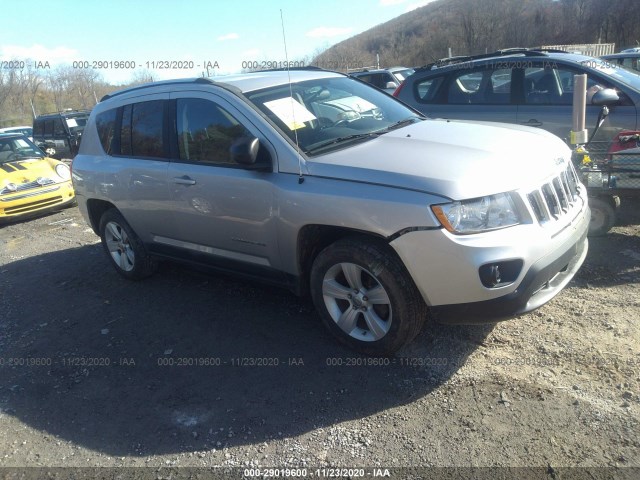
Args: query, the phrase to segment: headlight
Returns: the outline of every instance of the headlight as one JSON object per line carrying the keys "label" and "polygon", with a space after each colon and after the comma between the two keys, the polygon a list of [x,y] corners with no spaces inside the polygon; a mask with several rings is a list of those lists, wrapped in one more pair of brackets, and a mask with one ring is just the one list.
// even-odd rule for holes
{"label": "headlight", "polygon": [[55,166],[55,170],[56,174],[64,180],[68,180],[72,177],[71,176],[70,170],[68,166],[64,164],[58,164]]}
{"label": "headlight", "polygon": [[431,207],[437,218],[448,231],[455,234],[468,234],[503,228],[519,224],[520,220],[516,211],[511,195],[507,193],[437,205]]}

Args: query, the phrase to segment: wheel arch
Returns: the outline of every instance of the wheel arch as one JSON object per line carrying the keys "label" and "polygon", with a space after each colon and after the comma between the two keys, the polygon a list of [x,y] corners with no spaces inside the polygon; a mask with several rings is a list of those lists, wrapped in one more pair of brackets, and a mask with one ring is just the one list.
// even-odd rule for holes
{"label": "wheel arch", "polygon": [[387,239],[381,235],[352,228],[328,225],[316,224],[310,224],[303,227],[298,231],[297,246],[297,264],[299,275],[298,293],[303,296],[308,296],[310,292],[310,276],[311,268],[317,256],[323,249],[341,239],[352,236],[358,236],[364,238],[368,238],[387,245],[389,243]]}
{"label": "wheel arch", "polygon": [[118,208],[112,203],[104,200],[96,199],[88,199],[86,203],[87,210],[88,216],[92,230],[98,235],[100,235],[99,229],[100,225],[100,220],[104,213],[108,210],[112,208]]}

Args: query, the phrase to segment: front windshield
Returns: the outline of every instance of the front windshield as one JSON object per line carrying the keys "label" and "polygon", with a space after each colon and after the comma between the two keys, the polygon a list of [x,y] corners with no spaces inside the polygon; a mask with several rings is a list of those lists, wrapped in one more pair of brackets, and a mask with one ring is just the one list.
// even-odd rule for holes
{"label": "front windshield", "polygon": [[25,137],[4,137],[0,136],[0,163],[5,163],[17,160],[21,160],[29,158],[40,158],[44,156],[43,152],[33,143]]}
{"label": "front windshield", "polygon": [[613,63],[611,61],[595,59],[589,59],[589,66],[601,73],[603,73],[621,82],[637,91],[640,91],[640,72],[629,70]]}
{"label": "front windshield", "polygon": [[394,76],[401,82],[403,82],[408,77],[414,73],[415,71],[416,70],[410,68],[408,69],[401,70],[395,71],[393,72]]}
{"label": "front windshield", "polygon": [[390,130],[420,120],[420,115],[388,95],[372,87],[349,78],[341,77],[335,78],[321,78],[298,83],[282,85],[248,93],[247,98],[283,131],[293,142],[297,140],[301,150],[310,155],[325,153],[327,150],[346,147],[357,141],[365,141]]}

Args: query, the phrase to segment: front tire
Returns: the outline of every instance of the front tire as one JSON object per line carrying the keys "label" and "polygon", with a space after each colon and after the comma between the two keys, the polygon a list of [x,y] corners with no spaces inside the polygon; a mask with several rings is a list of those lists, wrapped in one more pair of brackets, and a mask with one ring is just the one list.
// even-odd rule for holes
{"label": "front tire", "polygon": [[374,356],[389,356],[413,339],[421,330],[427,315],[427,308],[410,275],[393,250],[384,243],[361,237],[353,237],[337,241],[320,252],[313,263],[310,279],[311,294],[315,305],[328,329],[342,342],[352,349],[364,354]]}
{"label": "front tire", "polygon": [[157,261],[148,254],[143,244],[118,210],[110,209],[103,214],[100,221],[99,230],[103,246],[112,264],[118,273],[128,279],[137,280],[150,276],[157,270]]}
{"label": "front tire", "polygon": [[593,197],[589,197],[589,206],[591,210],[591,218],[588,235],[591,236],[600,236],[604,235],[614,226],[616,219],[616,213],[614,207],[608,202],[605,199]]}

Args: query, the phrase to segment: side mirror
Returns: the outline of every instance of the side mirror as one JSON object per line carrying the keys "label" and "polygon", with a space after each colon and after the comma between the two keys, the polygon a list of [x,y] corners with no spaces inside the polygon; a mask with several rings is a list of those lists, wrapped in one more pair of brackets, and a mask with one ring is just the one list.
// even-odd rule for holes
{"label": "side mirror", "polygon": [[608,88],[599,91],[594,94],[591,101],[592,105],[602,106],[607,105],[613,105],[619,101],[619,97],[616,91],[613,89]]}
{"label": "side mirror", "polygon": [[399,86],[398,85],[396,82],[390,81],[386,83],[384,88],[387,89],[395,89]]}
{"label": "side mirror", "polygon": [[230,148],[231,160],[241,165],[250,166],[255,165],[258,156],[259,146],[259,139],[255,137],[248,137],[244,136],[237,139],[233,142]]}

